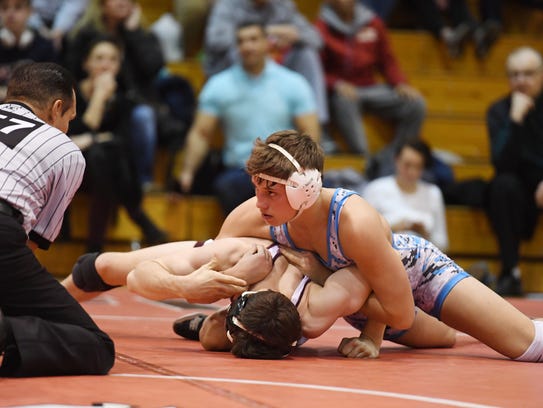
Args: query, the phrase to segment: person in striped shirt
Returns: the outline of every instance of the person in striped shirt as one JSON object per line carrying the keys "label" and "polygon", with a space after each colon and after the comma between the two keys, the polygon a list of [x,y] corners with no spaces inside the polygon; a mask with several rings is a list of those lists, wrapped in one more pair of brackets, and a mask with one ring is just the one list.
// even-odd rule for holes
{"label": "person in striped shirt", "polygon": [[106,374],[113,365],[115,353],[113,341],[93,321],[80,305],[40,263],[34,254],[34,249],[47,249],[60,232],[64,212],[81,183],[86,164],[81,152],[65,133],[76,112],[74,80],[68,71],[54,63],[24,63],[14,71],[9,83],[5,101],[0,106],[0,358],[0,376],[9,377],[98,374]]}

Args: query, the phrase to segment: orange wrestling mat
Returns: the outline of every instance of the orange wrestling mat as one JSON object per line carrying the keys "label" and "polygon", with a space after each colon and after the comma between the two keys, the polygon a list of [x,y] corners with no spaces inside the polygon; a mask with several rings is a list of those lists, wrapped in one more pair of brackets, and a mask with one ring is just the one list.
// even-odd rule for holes
{"label": "orange wrestling mat", "polygon": [[[179,303],[175,305],[149,301],[118,288],[84,304],[101,328],[110,334],[116,343],[117,360],[109,376],[52,377],[21,379],[0,379],[0,407],[38,406],[43,407],[100,405],[113,408],[132,407],[221,407],[298,407],[325,408],[334,407],[513,407],[543,407],[543,365],[534,363],[518,363],[506,359],[469,336],[459,333],[457,345],[452,349],[411,350],[385,341],[379,358],[375,360],[350,360],[337,355],[336,348],[341,338],[356,336],[357,332],[340,319],[324,336],[308,342],[287,359],[279,361],[245,360],[236,358],[228,353],[213,353],[204,351],[197,342],[182,339],[174,334],[171,328],[174,318],[198,310],[207,311],[203,306]],[[511,299],[512,303],[530,316],[543,317],[543,299]]]}

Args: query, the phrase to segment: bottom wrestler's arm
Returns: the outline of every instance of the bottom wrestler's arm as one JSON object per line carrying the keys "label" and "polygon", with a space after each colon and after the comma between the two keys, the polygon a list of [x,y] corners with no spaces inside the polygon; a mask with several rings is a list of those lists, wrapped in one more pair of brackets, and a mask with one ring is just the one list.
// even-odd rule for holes
{"label": "bottom wrestler's arm", "polygon": [[247,285],[261,279],[269,273],[273,264],[271,256],[264,246],[236,238],[225,238],[200,247],[138,264],[134,270],[127,276],[127,284],[129,289],[145,297],[157,300],[161,299],[182,297],[190,302],[209,303],[238,294],[245,290]]}
{"label": "bottom wrestler's arm", "polygon": [[[395,343],[415,348],[446,348],[453,347],[456,341],[456,330],[446,325],[432,316],[417,308],[413,325],[406,331],[398,337],[391,341]],[[379,355],[379,351],[383,335],[383,326],[378,322],[374,321],[368,319],[359,337],[343,338],[337,350],[346,357],[355,358],[375,358]]]}
{"label": "bottom wrestler's arm", "polygon": [[377,321],[368,319],[363,330],[358,337],[348,338],[343,338],[338,347],[338,351],[346,357],[351,358],[376,358],[378,357],[384,334],[386,328],[385,325]]}
{"label": "bottom wrestler's arm", "polygon": [[199,335],[200,342],[205,350],[210,351],[228,351],[231,349],[232,345],[226,334],[225,325],[226,316],[229,306],[227,306],[213,313],[206,318],[200,330]]}
{"label": "bottom wrestler's arm", "polygon": [[371,289],[359,274],[353,272],[354,267],[350,267],[341,269],[335,272],[327,279],[322,287],[316,284],[310,284],[308,295],[307,310],[303,311],[301,316],[302,322],[302,330],[305,337],[314,338],[319,336],[332,326],[338,318],[349,315],[358,311],[371,293]]}
{"label": "bottom wrestler's arm", "polygon": [[172,273],[168,266],[159,260],[151,260],[138,265],[127,277],[127,287],[132,291],[144,297],[156,300],[161,300],[171,298],[183,298],[192,303],[210,303],[239,294],[245,290],[247,286],[245,281],[239,278],[221,273],[217,271],[215,261],[213,260],[186,275],[179,275]]}

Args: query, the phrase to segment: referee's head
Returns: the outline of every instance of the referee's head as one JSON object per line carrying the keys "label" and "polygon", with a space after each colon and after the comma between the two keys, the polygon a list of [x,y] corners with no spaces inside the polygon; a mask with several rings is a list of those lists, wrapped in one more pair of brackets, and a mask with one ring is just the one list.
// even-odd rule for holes
{"label": "referee's head", "polygon": [[69,121],[75,117],[75,83],[72,74],[66,69],[55,63],[39,63],[30,62],[20,64],[13,72],[8,85],[5,103],[20,102],[28,105],[39,118],[65,132],[68,128]]}

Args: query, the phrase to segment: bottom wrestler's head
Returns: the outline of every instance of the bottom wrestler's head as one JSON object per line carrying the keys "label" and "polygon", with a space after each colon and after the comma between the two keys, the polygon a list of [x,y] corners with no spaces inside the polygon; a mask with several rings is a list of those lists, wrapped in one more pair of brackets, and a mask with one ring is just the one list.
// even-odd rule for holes
{"label": "bottom wrestler's head", "polygon": [[279,359],[288,355],[296,342],[301,336],[301,323],[299,314],[294,304],[284,295],[275,291],[267,290],[255,292],[245,292],[231,304],[227,314],[226,323],[227,334],[232,343],[231,351],[236,357],[261,359]]}

